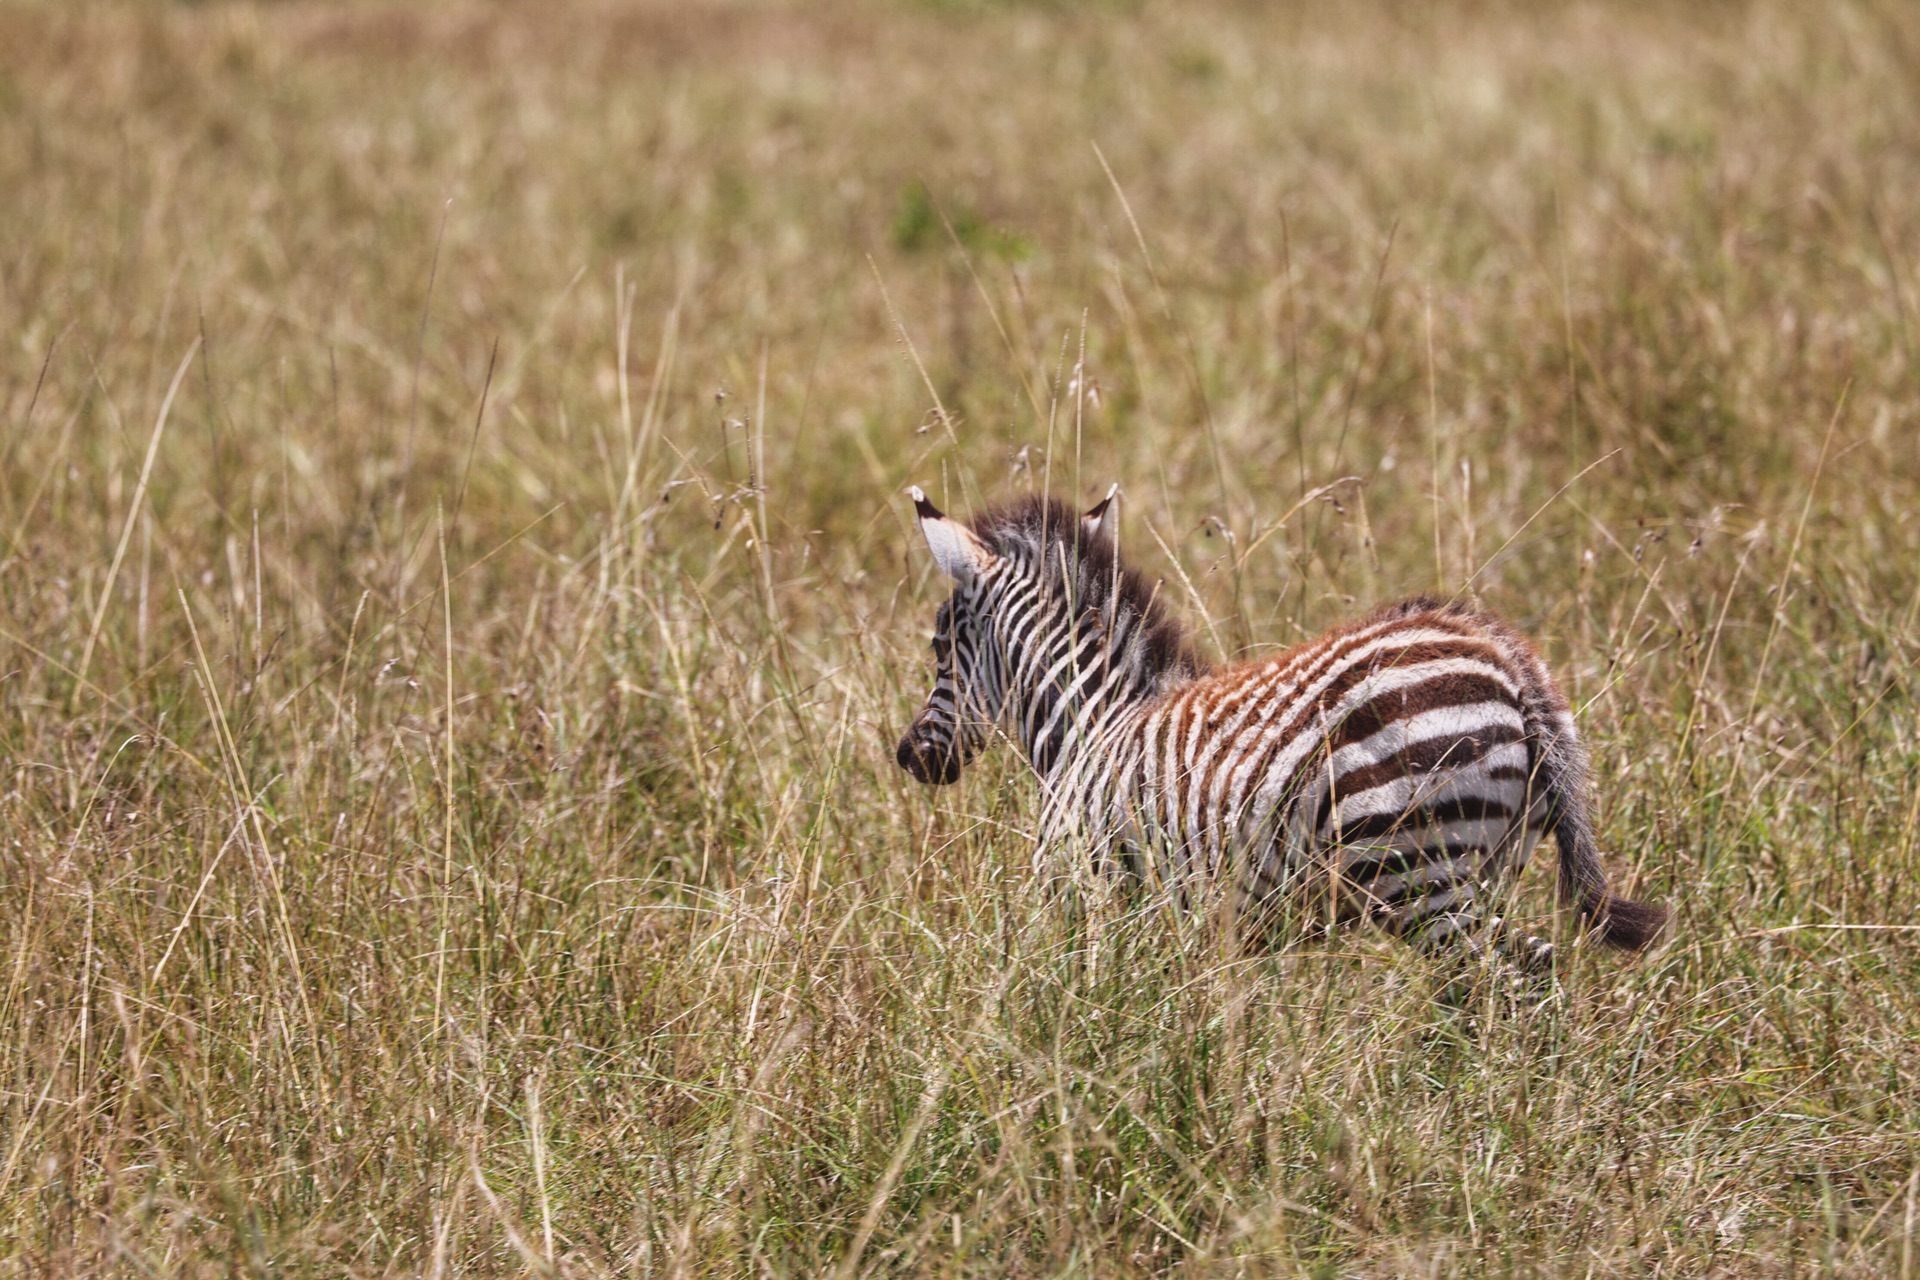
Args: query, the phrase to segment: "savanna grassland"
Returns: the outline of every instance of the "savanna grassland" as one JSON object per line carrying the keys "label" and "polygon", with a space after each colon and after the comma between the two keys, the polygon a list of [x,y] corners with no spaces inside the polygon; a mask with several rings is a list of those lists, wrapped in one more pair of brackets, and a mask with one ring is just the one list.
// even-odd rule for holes
{"label": "savanna grassland", "polygon": [[[1889,5],[583,3],[458,3],[6,4],[0,15],[0,1264],[15,1275],[1902,1276],[1920,1275],[1920,10]],[[1248,957],[1212,921],[1115,903],[1067,912],[1030,873],[1033,784],[1006,750],[945,792],[915,788],[891,754],[931,672],[925,638],[941,591],[901,494],[913,482],[959,513],[1040,486],[1088,502],[1121,481],[1124,541],[1216,659],[1269,652],[1398,593],[1433,590],[1500,609],[1541,641],[1592,740],[1603,848],[1622,887],[1676,908],[1671,938],[1639,960],[1583,948],[1537,866],[1514,909],[1564,944],[1558,994],[1533,1012],[1442,1004],[1432,961],[1365,934]]]}

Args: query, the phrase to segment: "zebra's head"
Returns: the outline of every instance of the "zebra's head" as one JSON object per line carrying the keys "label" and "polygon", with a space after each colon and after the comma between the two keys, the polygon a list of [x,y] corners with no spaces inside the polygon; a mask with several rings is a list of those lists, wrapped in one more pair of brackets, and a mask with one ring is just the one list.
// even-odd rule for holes
{"label": "zebra's head", "polygon": [[[953,583],[951,595],[939,608],[931,643],[936,662],[936,678],[924,705],[897,746],[896,758],[899,765],[919,782],[942,786],[954,783],[1000,718],[1007,695],[1005,649],[993,633],[993,604],[1021,564],[997,553],[963,523],[947,517],[916,487],[910,489],[919,523],[937,565]],[[1083,537],[1094,537],[1112,498],[1112,494],[1082,518]]]}

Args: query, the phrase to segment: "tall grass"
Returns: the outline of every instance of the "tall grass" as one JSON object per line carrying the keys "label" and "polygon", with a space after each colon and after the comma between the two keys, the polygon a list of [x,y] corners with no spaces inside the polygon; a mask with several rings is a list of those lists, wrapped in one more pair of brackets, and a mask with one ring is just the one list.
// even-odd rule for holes
{"label": "tall grass", "polygon": [[[0,21],[0,1258],[16,1274],[1900,1275],[1920,1274],[1920,754],[1913,665],[1919,648],[1920,21],[1899,5],[1689,7],[763,4],[498,6],[15,4]],[[1049,902],[1028,872],[1033,786],[1005,752],[948,792],[915,789],[890,751],[923,686],[935,581],[899,497],[915,481],[957,511],[1037,486],[1088,498],[1120,480],[1125,541],[1220,658],[1265,652],[1402,591],[1467,593],[1537,635],[1581,707],[1610,867],[1625,886],[1678,908],[1672,942],[1637,963],[1573,948],[1556,999],[1530,1015],[1446,1008],[1428,962],[1366,934],[1248,959],[1199,920]],[[1572,943],[1536,870],[1517,910]]]}

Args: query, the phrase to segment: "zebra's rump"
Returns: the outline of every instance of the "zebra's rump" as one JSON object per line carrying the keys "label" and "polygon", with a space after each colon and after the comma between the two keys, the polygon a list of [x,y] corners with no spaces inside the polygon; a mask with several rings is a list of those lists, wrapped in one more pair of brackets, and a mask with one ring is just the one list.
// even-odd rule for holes
{"label": "zebra's rump", "polygon": [[1189,834],[1201,834],[1212,866],[1235,862],[1249,896],[1260,902],[1296,890],[1332,903],[1339,915],[1397,913],[1443,905],[1464,887],[1509,878],[1521,867],[1551,815],[1533,782],[1534,743],[1523,700],[1528,672],[1496,637],[1456,614],[1417,613],[1338,633],[1272,661],[1222,673],[1197,690],[1192,711],[1223,724],[1231,749],[1196,756],[1187,778]]}

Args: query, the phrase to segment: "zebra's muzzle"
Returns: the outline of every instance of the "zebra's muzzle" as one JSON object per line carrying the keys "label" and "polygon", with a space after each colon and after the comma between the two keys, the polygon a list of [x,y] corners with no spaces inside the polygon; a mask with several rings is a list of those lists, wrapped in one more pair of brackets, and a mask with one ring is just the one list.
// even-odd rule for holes
{"label": "zebra's muzzle", "polygon": [[943,745],[909,731],[900,741],[896,755],[897,763],[919,783],[934,785],[948,785],[957,781],[961,774],[962,767],[958,752],[952,743]]}

